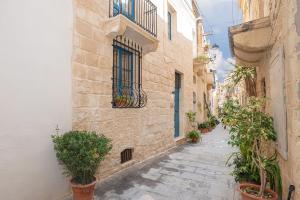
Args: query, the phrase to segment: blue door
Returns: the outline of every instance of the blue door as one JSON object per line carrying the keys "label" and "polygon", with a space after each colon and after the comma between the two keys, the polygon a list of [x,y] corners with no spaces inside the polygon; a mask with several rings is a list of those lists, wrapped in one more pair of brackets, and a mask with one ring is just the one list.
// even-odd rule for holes
{"label": "blue door", "polygon": [[174,101],[174,131],[175,129],[174,136],[175,138],[180,136],[180,98],[181,80],[181,75],[179,73],[175,73],[175,84]]}

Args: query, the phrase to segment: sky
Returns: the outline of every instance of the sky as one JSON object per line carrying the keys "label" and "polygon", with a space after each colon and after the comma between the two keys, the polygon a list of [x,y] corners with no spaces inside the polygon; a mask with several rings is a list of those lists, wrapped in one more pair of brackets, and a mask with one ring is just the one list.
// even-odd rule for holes
{"label": "sky", "polygon": [[238,24],[242,23],[242,14],[238,6],[238,0],[198,0],[199,5],[202,15],[204,19],[205,31],[208,33],[213,33],[212,35],[207,37],[211,44],[217,44],[220,48],[217,50],[213,50],[213,52],[216,56],[215,64],[215,68],[217,71],[217,77],[219,82],[223,82],[224,79],[229,71],[234,67],[227,62],[234,62],[231,56],[231,53],[229,48],[228,31],[228,27]]}

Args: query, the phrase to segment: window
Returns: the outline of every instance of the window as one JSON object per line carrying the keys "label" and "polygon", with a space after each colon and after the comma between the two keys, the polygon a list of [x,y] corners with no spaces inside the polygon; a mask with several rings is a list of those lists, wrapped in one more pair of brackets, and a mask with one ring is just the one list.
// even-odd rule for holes
{"label": "window", "polygon": [[136,19],[135,18],[135,0],[114,0],[113,3],[113,15],[115,16],[119,14],[123,14],[124,15],[128,18],[132,20]]}
{"label": "window", "polygon": [[169,40],[172,40],[172,15],[170,11],[168,11],[168,36]]}
{"label": "window", "polygon": [[146,106],[146,95],[142,88],[141,56],[141,47],[132,41],[130,41],[124,37],[118,36],[113,43],[113,100],[112,105],[116,108],[138,108]]}
{"label": "window", "polygon": [[193,92],[193,111],[196,112],[196,107],[197,99],[196,94],[197,93]]}

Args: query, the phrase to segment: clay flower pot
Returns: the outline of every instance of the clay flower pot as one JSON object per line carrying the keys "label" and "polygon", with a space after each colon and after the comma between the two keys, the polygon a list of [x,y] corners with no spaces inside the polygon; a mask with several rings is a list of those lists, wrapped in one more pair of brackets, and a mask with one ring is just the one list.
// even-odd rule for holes
{"label": "clay flower pot", "polygon": [[94,195],[94,191],[96,183],[96,179],[95,177],[95,181],[89,184],[85,185],[83,185],[77,184],[72,181],[71,182],[72,189],[73,193],[73,200],[93,200]]}
{"label": "clay flower pot", "polygon": [[269,189],[266,189],[265,192],[268,192],[272,196],[271,198],[267,198],[257,197],[253,195],[249,194],[243,190],[246,188],[253,188],[253,189],[258,191],[260,190],[260,186],[255,184],[247,183],[241,183],[239,187],[240,192],[242,197],[242,200],[278,200],[278,197],[277,193]]}
{"label": "clay flower pot", "polygon": [[193,137],[191,141],[193,142],[191,143],[197,143],[198,142],[198,138],[194,137],[194,139]]}
{"label": "clay flower pot", "polygon": [[209,129],[208,128],[199,129],[201,130],[201,133],[205,133],[204,134],[209,132]]}

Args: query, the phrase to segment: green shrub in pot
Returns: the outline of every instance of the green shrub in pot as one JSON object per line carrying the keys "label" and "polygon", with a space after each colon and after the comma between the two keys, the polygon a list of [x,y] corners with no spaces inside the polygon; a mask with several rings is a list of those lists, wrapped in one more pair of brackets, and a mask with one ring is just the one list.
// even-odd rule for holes
{"label": "green shrub in pot", "polygon": [[187,136],[190,140],[191,139],[192,142],[195,143],[202,139],[201,134],[200,132],[196,130],[191,130],[193,131],[188,132]]}
{"label": "green shrub in pot", "polygon": [[111,141],[103,135],[99,135],[94,132],[82,131],[71,131],[61,135],[53,135],[52,138],[54,144],[54,148],[58,161],[63,165],[64,169],[64,174],[72,178],[71,182],[72,184],[73,195],[75,200],[88,199],[92,199],[96,182],[95,177],[97,170],[107,154],[111,151],[112,147]]}

